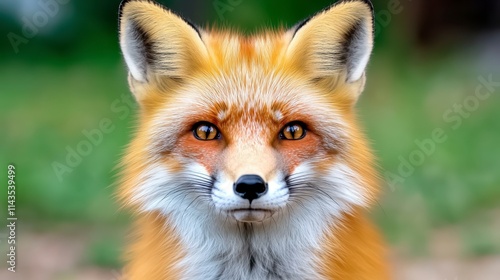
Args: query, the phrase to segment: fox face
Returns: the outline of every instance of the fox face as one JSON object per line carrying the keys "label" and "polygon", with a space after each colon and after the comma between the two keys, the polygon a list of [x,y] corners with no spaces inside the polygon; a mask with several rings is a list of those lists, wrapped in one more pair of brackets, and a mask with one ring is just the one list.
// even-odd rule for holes
{"label": "fox face", "polygon": [[[220,252],[237,252],[242,246],[241,227],[253,229],[253,250],[265,252],[270,243],[275,244],[274,255],[284,255],[296,249],[299,257],[316,249],[318,241],[335,221],[356,207],[368,207],[376,195],[377,178],[371,153],[356,123],[354,106],[365,84],[364,72],[373,46],[373,21],[371,4],[367,1],[342,1],[287,30],[276,30],[249,37],[231,31],[201,29],[154,2],[135,0],[122,3],[120,15],[120,44],[129,72],[129,85],[140,107],[138,130],[124,158],[124,174],[119,194],[123,201],[139,212],[159,212],[178,230],[180,241],[193,252],[215,243],[210,250]],[[288,258],[279,274],[287,279],[316,279],[308,267],[293,268],[293,258]],[[265,279],[255,271],[254,278],[242,273],[248,268],[225,273],[225,279]],[[264,267],[269,257],[248,256],[256,266]],[[207,260],[198,255],[193,262],[202,267]],[[235,259],[234,267],[244,266]],[[277,241],[269,241],[274,236],[280,236]]]}

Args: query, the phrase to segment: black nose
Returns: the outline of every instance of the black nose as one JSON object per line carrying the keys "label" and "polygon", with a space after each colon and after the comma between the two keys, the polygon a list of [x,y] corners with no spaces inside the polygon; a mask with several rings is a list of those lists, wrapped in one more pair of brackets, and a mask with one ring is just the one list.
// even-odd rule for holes
{"label": "black nose", "polygon": [[243,175],[238,179],[234,185],[234,192],[239,196],[252,202],[252,200],[259,198],[267,192],[267,185],[264,180],[264,179],[257,175]]}

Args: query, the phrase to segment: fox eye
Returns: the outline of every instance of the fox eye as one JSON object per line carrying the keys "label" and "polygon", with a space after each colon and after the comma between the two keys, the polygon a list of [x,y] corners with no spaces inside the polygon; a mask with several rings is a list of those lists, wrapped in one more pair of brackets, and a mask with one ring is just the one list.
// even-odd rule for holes
{"label": "fox eye", "polygon": [[196,124],[195,124],[193,128],[193,133],[195,138],[199,140],[206,141],[219,139],[220,137],[220,133],[216,126],[213,124],[206,122],[200,122]]}
{"label": "fox eye", "polygon": [[280,135],[281,140],[282,139],[289,140],[299,140],[305,137],[306,133],[305,125],[303,123],[299,122],[292,122],[288,124],[281,130]]}

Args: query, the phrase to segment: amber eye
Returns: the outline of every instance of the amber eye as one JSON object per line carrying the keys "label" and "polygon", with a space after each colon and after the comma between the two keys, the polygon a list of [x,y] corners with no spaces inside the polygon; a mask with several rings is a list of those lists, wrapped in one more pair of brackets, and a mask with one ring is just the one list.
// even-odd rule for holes
{"label": "amber eye", "polygon": [[199,140],[206,141],[218,139],[220,138],[220,133],[216,126],[210,123],[206,122],[201,122],[194,125],[193,130],[194,137]]}
{"label": "amber eye", "polygon": [[288,124],[281,130],[280,135],[281,140],[282,139],[289,140],[299,140],[305,137],[306,133],[305,125],[303,123],[299,122],[292,122]]}

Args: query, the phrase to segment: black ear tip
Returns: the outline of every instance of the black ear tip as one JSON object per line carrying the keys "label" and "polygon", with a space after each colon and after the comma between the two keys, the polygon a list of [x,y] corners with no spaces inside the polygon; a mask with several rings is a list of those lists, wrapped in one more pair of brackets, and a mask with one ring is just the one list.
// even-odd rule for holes
{"label": "black ear tip", "polygon": [[135,0],[122,0],[119,5],[119,8],[118,13],[120,19],[122,16],[124,6],[129,2],[133,1]]}
{"label": "black ear tip", "polygon": [[374,11],[374,8],[373,3],[369,0],[360,0],[363,2],[367,4],[370,8],[373,14]]}
{"label": "black ear tip", "polygon": [[335,5],[340,3],[353,2],[362,2],[366,4],[370,9],[372,16],[372,33],[375,34],[375,12],[373,4],[371,1],[372,0],[340,0],[340,1],[334,4]]}
{"label": "black ear tip", "polygon": [[152,0],[122,0],[119,5],[118,15],[119,27],[123,13],[123,10],[127,3],[135,1],[138,2],[147,2],[155,5],[165,10],[175,14],[181,18],[183,20],[197,32],[201,39],[201,33],[199,27],[195,24],[186,18],[174,12],[170,9]]}
{"label": "black ear tip", "polygon": [[362,2],[366,4],[370,9],[372,14],[372,22],[374,19],[374,7],[371,1],[369,0],[341,0],[334,3],[311,16],[305,19],[298,23],[294,26],[292,28],[294,31],[293,37],[295,36],[299,29],[300,29],[305,25],[313,18],[319,14],[329,10],[339,4],[349,2]]}

